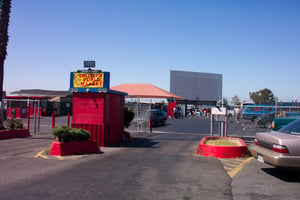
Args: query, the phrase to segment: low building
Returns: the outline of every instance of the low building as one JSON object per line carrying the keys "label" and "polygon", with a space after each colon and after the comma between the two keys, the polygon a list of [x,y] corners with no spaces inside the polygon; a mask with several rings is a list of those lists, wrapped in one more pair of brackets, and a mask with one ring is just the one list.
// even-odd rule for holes
{"label": "low building", "polygon": [[53,114],[58,115],[63,115],[72,114],[72,94],[68,91],[41,90],[39,89],[24,89],[10,93],[15,96],[6,96],[5,100],[7,112],[7,117],[11,117],[14,113],[18,117],[22,117],[27,116],[27,108],[29,107],[30,116],[36,115],[45,116],[49,116]]}

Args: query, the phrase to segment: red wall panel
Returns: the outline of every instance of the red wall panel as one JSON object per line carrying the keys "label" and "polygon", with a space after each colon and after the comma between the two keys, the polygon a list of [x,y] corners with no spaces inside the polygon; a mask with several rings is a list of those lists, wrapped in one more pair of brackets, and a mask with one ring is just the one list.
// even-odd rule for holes
{"label": "red wall panel", "polygon": [[73,120],[72,118],[73,123],[80,124],[80,123],[85,124],[102,124],[103,122],[104,116],[104,101],[103,94],[93,93],[74,93],[73,100]]}
{"label": "red wall panel", "polygon": [[121,95],[109,93],[74,93],[73,98],[73,114],[72,127],[77,128],[82,128],[91,132],[93,140],[96,140],[99,146],[107,146],[118,143],[122,143],[123,139],[124,123],[124,111],[125,97]]}

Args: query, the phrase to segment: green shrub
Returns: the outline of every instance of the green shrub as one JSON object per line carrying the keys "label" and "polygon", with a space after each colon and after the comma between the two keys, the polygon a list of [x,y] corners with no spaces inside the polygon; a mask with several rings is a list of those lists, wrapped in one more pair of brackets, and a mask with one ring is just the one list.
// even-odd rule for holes
{"label": "green shrub", "polygon": [[76,141],[87,141],[90,137],[91,139],[91,134],[86,130],[82,129],[72,129],[71,132],[72,132],[73,140]]}
{"label": "green shrub", "polygon": [[23,129],[23,124],[21,120],[19,119],[12,118],[7,120],[5,125],[7,129],[12,130],[19,129]]}
{"label": "green shrub", "polygon": [[129,127],[130,123],[134,118],[134,113],[130,108],[126,106],[124,109],[124,125],[127,129]]}
{"label": "green shrub", "polygon": [[57,138],[59,142],[67,142],[72,140],[72,136],[70,132],[70,128],[66,126],[56,126],[52,129],[52,133],[55,139],[56,138]]}
{"label": "green shrub", "polygon": [[80,129],[70,128],[66,126],[56,126],[52,129],[52,133],[55,140],[57,138],[59,142],[79,141],[87,141],[90,137],[91,139],[91,134],[87,131],[83,129]]}

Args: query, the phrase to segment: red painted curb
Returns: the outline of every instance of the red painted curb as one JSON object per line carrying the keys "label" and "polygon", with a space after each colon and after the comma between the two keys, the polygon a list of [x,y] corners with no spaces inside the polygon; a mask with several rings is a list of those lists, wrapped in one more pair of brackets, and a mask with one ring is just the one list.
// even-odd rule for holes
{"label": "red painted curb", "polygon": [[54,155],[58,156],[71,155],[85,154],[100,153],[100,150],[96,141],[80,141],[64,142],[64,143],[56,141],[52,141],[52,142],[50,150],[49,155]]}
{"label": "red painted curb", "polygon": [[232,158],[245,157],[249,156],[247,146],[242,139],[238,138],[230,137],[225,137],[229,139],[234,139],[238,140],[241,144],[240,146],[217,146],[204,144],[206,140],[206,139],[215,138],[223,138],[221,137],[217,137],[212,136],[212,137],[203,137],[199,144],[196,153],[199,155],[210,157],[221,158]]}
{"label": "red painted curb", "polygon": [[29,130],[27,129],[17,129],[15,130],[0,130],[0,140],[10,139],[17,138],[22,138],[31,136]]}

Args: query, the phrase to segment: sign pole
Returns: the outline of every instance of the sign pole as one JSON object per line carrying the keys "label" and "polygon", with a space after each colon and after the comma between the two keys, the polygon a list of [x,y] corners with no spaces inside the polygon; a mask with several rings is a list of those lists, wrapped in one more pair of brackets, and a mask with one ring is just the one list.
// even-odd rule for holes
{"label": "sign pole", "polygon": [[213,114],[211,114],[211,118],[210,131],[210,136],[213,136]]}

